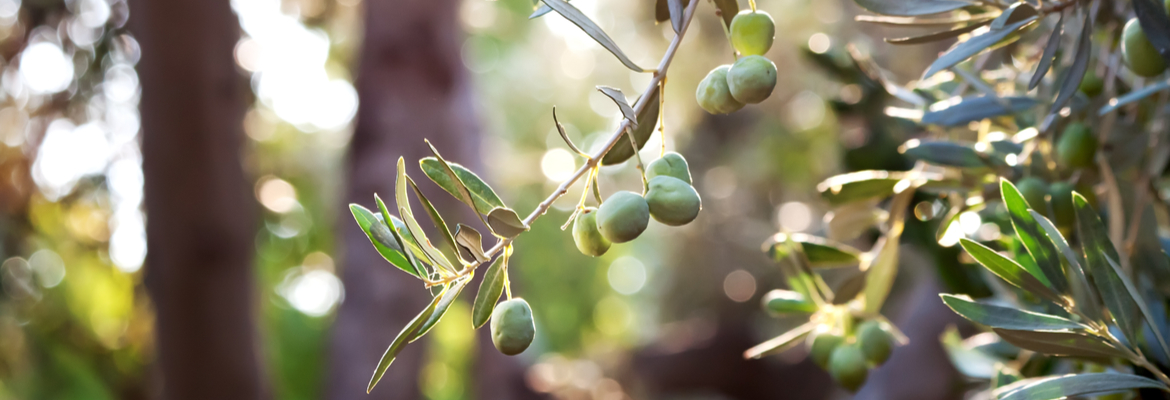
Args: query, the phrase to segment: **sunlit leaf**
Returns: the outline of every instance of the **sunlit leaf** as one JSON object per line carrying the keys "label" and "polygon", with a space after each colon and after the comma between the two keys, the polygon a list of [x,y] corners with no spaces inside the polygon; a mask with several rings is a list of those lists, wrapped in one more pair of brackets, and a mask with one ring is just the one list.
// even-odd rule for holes
{"label": "sunlit leaf", "polygon": [[1012,285],[1028,291],[1041,297],[1056,302],[1061,302],[1060,297],[1048,286],[1042,281],[1043,277],[1038,271],[1029,271],[1019,264],[977,242],[962,237],[960,244],[974,259],[995,275]]}
{"label": "sunlit leaf", "polygon": [[[1148,323],[1147,327],[1154,328],[1149,332],[1153,333],[1154,338],[1162,349],[1166,357],[1170,357],[1170,347],[1168,347],[1161,329],[1155,316],[1148,307],[1146,300],[1141,296],[1136,287],[1113,260],[1106,258],[1113,272],[1123,284],[1131,299],[1137,306]],[[1139,336],[1134,335],[1132,340],[1136,341]],[[1138,327],[1141,328],[1140,322]]]}
{"label": "sunlit leaf", "polygon": [[984,168],[988,166],[984,160],[984,156],[974,149],[973,144],[948,141],[921,141],[913,139],[902,146],[899,150],[908,157],[932,164],[962,168]]}
{"label": "sunlit leaf", "polygon": [[1033,331],[1002,329],[992,329],[1004,340],[1021,348],[1052,356],[1067,356],[1093,358],[1125,358],[1127,354],[1101,338],[1087,333],[1075,331]]}
{"label": "sunlit leaf", "polygon": [[538,18],[547,14],[553,11],[553,9],[547,5],[541,4],[533,13],[529,15],[528,19],[533,19]]}
{"label": "sunlit leaf", "polygon": [[1027,110],[1039,104],[1035,99],[1023,96],[999,97],[981,95],[976,96],[946,100],[931,106],[930,110],[923,114],[921,123],[948,126],[956,126],[965,125],[970,122],[1003,115],[1013,114]]}
{"label": "sunlit leaf", "polygon": [[514,211],[510,209],[501,207],[494,209],[487,214],[487,221],[489,226],[495,234],[499,235],[506,238],[511,238],[519,235],[519,234],[528,230],[528,228]]}
{"label": "sunlit leaf", "polygon": [[447,312],[450,306],[458,297],[470,279],[461,279],[447,285],[437,297],[437,302],[434,310],[418,328],[410,342],[417,340],[428,333],[441,319]]}
{"label": "sunlit leaf", "polygon": [[381,358],[367,387],[368,394],[382,378],[385,372],[405,345],[412,339],[419,330],[423,323],[431,317],[442,297],[435,297],[426,308],[406,325],[394,339]]}
{"label": "sunlit leaf", "polygon": [[367,236],[379,254],[394,266],[416,276],[421,276],[413,264],[409,261],[400,244],[388,226],[375,214],[361,205],[355,204],[350,204],[350,209],[355,219]]}
{"label": "sunlit leaf", "polygon": [[801,248],[811,265],[815,267],[833,267],[854,265],[859,262],[860,251],[850,246],[823,238],[801,233],[778,233],[772,237],[764,244],[765,250],[771,254],[774,260],[778,260],[788,257],[789,247],[786,243],[789,239],[797,243]]}
{"label": "sunlit leaf", "polygon": [[800,343],[819,323],[815,321],[810,321],[787,332],[753,347],[745,351],[743,355],[745,359],[758,359],[768,355],[780,353]]}
{"label": "sunlit leaf", "polygon": [[485,262],[489,260],[482,248],[482,236],[479,231],[467,225],[460,223],[457,227],[455,234],[455,240],[461,251],[461,256],[465,256],[465,259],[472,260],[478,262]]}
{"label": "sunlit leaf", "polygon": [[417,271],[421,274],[430,274],[426,263],[419,260],[427,260],[428,258],[422,248],[406,226],[405,222],[391,214],[383,201],[376,192],[374,196],[376,203],[383,221],[388,221],[387,225],[391,228],[391,232],[400,244],[404,244],[409,251],[405,252],[407,258]]}
{"label": "sunlit leaf", "polygon": [[564,0],[541,0],[547,5],[583,30],[587,34],[614,55],[628,68],[636,72],[643,72],[644,70],[631,60],[605,32],[594,22],[575,7]]}
{"label": "sunlit leaf", "polygon": [[1088,329],[1085,325],[1057,316],[1017,309],[976,302],[964,295],[941,294],[940,296],[945,304],[958,314],[971,321],[983,325],[995,328],[1018,330],[1067,330]]}
{"label": "sunlit leaf", "polygon": [[498,257],[487,269],[481,281],[472,309],[473,327],[477,329],[481,327],[489,321],[499,298],[503,294],[506,270],[503,267],[502,257]]}
{"label": "sunlit leaf", "polygon": [[904,215],[917,188],[910,184],[895,195],[890,205],[891,223],[885,234],[875,245],[876,252],[859,267],[866,273],[866,282],[863,291],[865,308],[864,312],[876,314],[880,313],[881,307],[888,296],[894,282],[898,269],[899,252],[901,235],[904,229],[905,221]]}
{"label": "sunlit leaf", "polygon": [[[496,207],[504,207],[504,203],[489,185],[473,172],[457,163],[447,163],[450,168],[458,176],[459,180],[469,192],[475,204],[475,209],[481,214],[486,214]],[[420,160],[420,167],[429,178],[457,199],[461,199],[462,195],[456,182],[452,181],[440,161],[432,156]]]}
{"label": "sunlit leaf", "polygon": [[1082,257],[1071,248],[1057,227],[1048,219],[1034,210],[1029,210],[1030,214],[1042,228],[1044,232],[1060,252],[1068,266],[1067,270],[1072,272],[1070,287],[1075,300],[1075,306],[1088,317],[1096,321],[1104,322],[1103,312],[1100,307],[1099,301],[1094,290],[1088,280],[1081,263]]}
{"label": "sunlit leaf", "polygon": [[1018,238],[1032,257],[1045,280],[1057,293],[1068,293],[1068,283],[1057,254],[1055,246],[1029,212],[1028,204],[1015,186],[1009,180],[1001,179],[1001,193],[1004,203],[1007,208]]}
{"label": "sunlit leaf", "polygon": [[[1038,19],[1034,16],[1020,21],[1009,24],[999,29],[992,29],[982,34],[974,36],[952,48],[933,62],[924,74],[923,79],[928,78],[941,71],[964,61],[1003,40],[1016,31],[1036,21]],[[912,4],[915,3],[898,0],[886,0],[904,4]]]}
{"label": "sunlit leaf", "polygon": [[1065,15],[1063,12],[1060,12],[1060,16],[1056,25],[1049,37],[1041,58],[1038,62],[1032,77],[1029,83],[1028,90],[1032,90],[1041,82],[1043,78],[1049,71],[1057,50],[1059,49]]}
{"label": "sunlit leaf", "polygon": [[[657,124],[660,106],[658,96],[660,89],[656,87],[649,95],[650,97],[637,118],[638,123],[637,128],[631,130],[635,140],[638,145],[639,150],[646,144],[653,132]],[[613,148],[602,157],[601,165],[611,165],[623,162],[633,156],[634,152],[628,142],[628,138],[624,138],[616,143]]]}
{"label": "sunlit leaf", "polygon": [[1073,200],[1076,211],[1078,236],[1081,240],[1085,256],[1085,267],[1091,277],[1102,300],[1117,325],[1128,340],[1135,341],[1141,322],[1138,306],[1128,292],[1120,276],[1110,265],[1110,260],[1120,260],[1119,255],[1107,235],[1105,226],[1100,219],[1097,213],[1079,193],[1074,193]]}
{"label": "sunlit leaf", "polygon": [[407,180],[420,202],[424,207],[431,220],[433,225],[439,232],[447,256],[458,258],[459,250],[453,236],[443,218],[421,191],[411,178],[406,177]]}
{"label": "sunlit leaf", "polygon": [[1096,396],[1144,388],[1168,390],[1166,385],[1158,381],[1133,374],[1111,373],[1084,373],[1059,376],[1044,377],[1037,380],[1023,381],[1000,388],[992,394],[1001,400],[1050,400],[1086,396]]}
{"label": "sunlit leaf", "polygon": [[855,21],[897,26],[951,26],[959,24],[963,24],[974,23],[994,20],[999,13],[984,13],[975,15],[955,14],[951,16],[927,18],[919,17],[904,17],[872,15],[860,15],[855,17]]}
{"label": "sunlit leaf", "polygon": [[455,271],[450,263],[438,249],[433,246],[420,226],[414,217],[410,207],[407,189],[408,185],[408,177],[406,176],[404,159],[401,156],[398,161],[398,173],[396,183],[396,203],[401,217],[412,236],[416,239],[430,263],[440,268],[444,268],[450,271]]}
{"label": "sunlit leaf", "polygon": [[996,365],[1004,361],[988,353],[967,345],[954,325],[949,325],[940,337],[940,341],[953,365],[964,375],[974,378],[988,379],[993,377],[996,371]]}
{"label": "sunlit leaf", "polygon": [[[638,128],[638,121],[632,108],[629,104],[625,96],[620,89],[606,86],[597,86],[597,90],[609,97],[619,108],[625,119],[629,120],[633,129]],[[670,0],[674,2],[678,0]]]}
{"label": "sunlit leaf", "polygon": [[912,16],[934,14],[950,11],[973,5],[974,4],[962,1],[942,0],[855,0],[856,3],[867,10],[880,14],[896,16]]}

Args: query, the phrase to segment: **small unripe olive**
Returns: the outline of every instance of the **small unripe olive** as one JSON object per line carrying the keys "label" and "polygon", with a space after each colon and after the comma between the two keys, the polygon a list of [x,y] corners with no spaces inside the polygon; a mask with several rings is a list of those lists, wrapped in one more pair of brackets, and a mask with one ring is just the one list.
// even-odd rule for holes
{"label": "small unripe olive", "polygon": [[1056,157],[1058,162],[1063,166],[1070,168],[1082,168],[1092,166],[1097,148],[1097,138],[1085,125],[1078,122],[1073,122],[1066,127],[1058,141],[1056,147]]}
{"label": "small unripe olive", "polygon": [[841,386],[850,391],[857,391],[864,383],[867,377],[868,371],[868,367],[865,356],[859,346],[855,343],[839,345],[833,352],[830,359],[828,369],[830,374]]}
{"label": "small unripe olive", "polygon": [[747,9],[740,12],[734,17],[730,26],[731,42],[734,48],[742,55],[761,55],[767,52],[773,44],[775,33],[775,27],[772,17],[764,11],[754,11]]}
{"label": "small unripe olive", "polygon": [[1104,85],[1104,80],[1093,72],[1087,72],[1079,85],[1078,89],[1088,97],[1094,97],[1102,92]]}
{"label": "small unripe olive", "polygon": [[611,245],[611,242],[601,235],[597,223],[597,209],[589,207],[581,211],[574,222],[573,230],[572,234],[577,248],[583,254],[596,257],[602,255],[607,252]]}
{"label": "small unripe olive", "polygon": [[857,334],[858,343],[867,360],[876,365],[882,365],[890,356],[894,347],[894,338],[892,334],[884,324],[875,320],[871,320],[863,323],[858,327]]}
{"label": "small unripe olive", "polygon": [[648,179],[652,179],[657,176],[670,176],[682,180],[688,184],[692,184],[692,180],[687,161],[678,152],[668,152],[660,158],[650,163],[647,167],[646,175]]}
{"label": "small unripe olive", "polygon": [[649,180],[649,189],[646,194],[645,200],[648,205],[650,214],[656,220],[667,225],[676,226],[684,225],[694,220],[701,209],[701,200],[699,195],[693,187],[682,180],[669,176],[658,176]]}
{"label": "small unripe olive", "polygon": [[1048,191],[1048,184],[1040,178],[1034,177],[1028,177],[1022,179],[1015,185],[1027,203],[1030,208],[1042,213],[1046,213],[1047,209],[1046,202],[1046,198]]}
{"label": "small unripe olive", "polygon": [[810,348],[809,354],[815,363],[823,368],[827,368],[829,364],[830,358],[836,348],[843,344],[846,338],[838,332],[827,329],[819,329],[813,333],[814,336]]}
{"label": "small unripe olive", "polygon": [[493,343],[500,352],[506,355],[516,355],[528,348],[534,338],[535,330],[531,309],[529,305],[523,298],[513,298],[497,305],[492,314],[490,327]]}
{"label": "small unripe olive", "polygon": [[747,104],[753,104],[761,102],[769,97],[777,83],[777,70],[775,64],[766,58],[758,55],[752,55],[739,58],[727,73],[727,84],[732,97],[739,102]]}
{"label": "small unripe olive", "polygon": [[803,295],[794,291],[777,289],[769,292],[762,299],[763,306],[766,311],[775,315],[802,314],[814,313],[818,307],[803,296]]}
{"label": "small unripe olive", "polygon": [[1140,76],[1149,77],[1161,74],[1166,68],[1165,62],[1143,31],[1137,18],[1133,18],[1128,21],[1123,29],[1123,36],[1121,45],[1122,57],[1131,71]]}
{"label": "small unripe olive", "polygon": [[728,87],[727,74],[731,67],[730,65],[722,65],[712,70],[708,74],[700,83],[696,91],[696,100],[703,109],[712,114],[728,114],[742,108],[745,105],[733,98]]}
{"label": "small unripe olive", "polygon": [[650,214],[649,206],[645,198],[640,195],[627,191],[620,191],[612,195],[603,202],[597,212],[597,225],[603,237],[613,243],[622,243],[630,241],[636,238],[645,230],[648,225]]}

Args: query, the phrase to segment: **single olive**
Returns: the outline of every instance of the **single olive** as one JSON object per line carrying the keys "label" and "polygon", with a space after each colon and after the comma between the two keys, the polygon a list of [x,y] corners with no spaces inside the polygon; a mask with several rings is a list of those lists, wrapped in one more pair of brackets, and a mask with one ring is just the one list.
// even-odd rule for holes
{"label": "single olive", "polygon": [[830,359],[828,369],[830,374],[841,386],[850,391],[857,391],[864,383],[867,377],[868,371],[868,367],[865,356],[861,348],[855,342],[838,346],[833,352]]}
{"label": "single olive", "polygon": [[1097,96],[1103,90],[1104,84],[1104,80],[1091,71],[1088,71],[1083,78],[1079,85],[1078,89],[1084,94],[1089,97]]}
{"label": "single olive", "polygon": [[601,235],[597,223],[597,208],[589,207],[581,211],[574,222],[573,230],[572,234],[577,248],[583,254],[596,257],[602,255],[607,252],[611,245],[611,242]]}
{"label": "single olive", "polygon": [[1092,166],[1098,143],[1096,136],[1092,133],[1088,127],[1081,123],[1077,122],[1072,122],[1064,130],[1056,145],[1056,160],[1063,166],[1070,168],[1082,168]]}
{"label": "single olive", "polygon": [[1064,182],[1056,182],[1051,185],[1049,190],[1050,200],[1055,219],[1056,226],[1066,235],[1070,233],[1075,229],[1076,217],[1075,208],[1072,194],[1074,190],[1074,185]]}
{"label": "single olive", "polygon": [[498,304],[492,314],[490,323],[491,337],[496,348],[505,355],[516,355],[528,348],[535,336],[535,327],[530,306],[523,298],[514,298]]}
{"label": "single olive", "polygon": [[1140,76],[1151,77],[1161,74],[1166,68],[1165,62],[1143,31],[1137,18],[1131,18],[1123,28],[1123,36],[1121,45],[1122,57],[1131,71]]}
{"label": "single olive", "polygon": [[1042,179],[1035,177],[1028,177],[1022,179],[1015,184],[1017,188],[1027,203],[1029,207],[1042,213],[1047,213],[1046,198],[1048,191],[1048,184]]}
{"label": "single olive", "polygon": [[768,312],[775,315],[804,314],[808,314],[817,311],[817,306],[811,302],[798,292],[787,290],[776,289],[769,292],[763,297],[762,302],[763,308]]}
{"label": "single olive", "polygon": [[636,238],[645,230],[648,225],[650,214],[649,206],[645,198],[635,193],[627,191],[618,191],[604,201],[598,209],[596,218],[598,227],[603,237],[614,243],[622,243],[630,241]]}
{"label": "single olive", "polygon": [[752,55],[739,58],[727,73],[727,85],[733,98],[741,103],[752,104],[761,102],[769,97],[777,83],[777,70],[775,64],[766,58],[758,55]]}
{"label": "single olive", "polygon": [[813,333],[813,339],[811,343],[809,354],[815,363],[823,368],[827,368],[834,350],[844,342],[845,338],[842,334],[827,327],[822,327]]}
{"label": "single olive", "polygon": [[650,214],[654,219],[662,223],[673,226],[679,226],[684,225],[694,220],[701,209],[701,200],[699,195],[693,187],[682,180],[669,176],[658,176],[649,180],[649,189],[646,194],[645,201],[648,205]]}
{"label": "single olive", "polygon": [[700,83],[696,91],[696,100],[703,109],[712,114],[728,114],[742,108],[745,105],[733,98],[728,87],[727,74],[731,67],[730,65],[722,65],[710,71],[706,77]]}
{"label": "single olive", "polygon": [[743,55],[761,55],[767,52],[773,44],[775,33],[775,25],[771,16],[763,11],[753,11],[745,8],[734,17],[730,26],[731,42],[736,51]]}
{"label": "single olive", "polygon": [[890,356],[894,347],[894,337],[885,324],[876,320],[870,320],[861,324],[857,331],[857,339],[865,358],[876,365],[882,365]]}
{"label": "single olive", "polygon": [[670,176],[682,180],[688,184],[692,184],[692,180],[687,161],[679,153],[671,151],[665,154],[660,158],[650,163],[647,167],[646,175],[648,179],[652,179],[657,176]]}

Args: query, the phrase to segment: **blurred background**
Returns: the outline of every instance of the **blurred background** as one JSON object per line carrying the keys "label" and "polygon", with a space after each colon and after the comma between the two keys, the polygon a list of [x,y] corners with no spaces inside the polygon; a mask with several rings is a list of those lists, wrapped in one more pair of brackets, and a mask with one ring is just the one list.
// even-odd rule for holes
{"label": "blurred background", "polygon": [[[457,302],[431,335],[407,347],[372,395],[363,390],[379,357],[395,335],[429,300],[415,280],[380,259],[349,214],[347,202],[373,207],[373,193],[390,196],[399,155],[450,222],[475,218],[419,174],[414,160],[428,155],[426,137],[450,160],[477,170],[523,216],[584,162],[564,146],[552,121],[553,106],[571,138],[586,151],[603,142],[620,123],[620,113],[596,85],[617,86],[633,101],[652,75],[632,72],[556,12],[530,21],[531,0],[0,0],[0,399],[270,398],[275,399],[800,399],[849,398],[798,349],[763,360],[743,361],[742,351],[802,321],[769,318],[758,306],[763,293],[783,286],[781,275],[759,246],[778,230],[824,234],[828,209],[814,188],[825,177],[852,170],[909,168],[895,148],[916,133],[910,124],[884,116],[886,93],[858,72],[844,49],[851,42],[907,83],[945,44],[897,49],[876,39],[889,32],[852,21],[861,10],[849,0],[759,0],[777,22],[777,41],[767,56],[779,66],[779,84],[769,100],[727,116],[709,116],[694,102],[695,87],[711,68],[734,61],[714,6],[703,1],[673,63],[665,90],[664,136],[654,135],[641,156],[656,159],[662,145],[687,156],[705,207],[697,222],[679,229],[652,223],[647,236],[595,258],[579,255],[568,233],[559,231],[581,193],[576,186],[517,241],[511,271],[514,290],[532,304],[539,333],[533,347],[517,357],[504,357],[492,348],[486,329],[470,330],[470,298]],[[911,225],[890,316],[913,340],[872,377],[858,398],[958,398],[963,386],[938,344],[938,335],[955,318],[936,299],[940,288],[964,282],[955,251],[934,242],[934,227]],[[674,34],[669,23],[655,24],[653,0],[573,0],[641,66],[656,65]],[[637,171],[630,163],[602,169],[599,186],[604,194],[639,186]],[[874,235],[861,233],[851,241],[867,249]]]}

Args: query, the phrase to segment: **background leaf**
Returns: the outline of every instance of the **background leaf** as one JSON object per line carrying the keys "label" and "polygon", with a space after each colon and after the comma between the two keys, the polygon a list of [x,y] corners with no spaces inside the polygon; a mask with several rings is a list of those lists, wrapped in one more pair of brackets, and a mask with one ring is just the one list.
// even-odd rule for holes
{"label": "background leaf", "polygon": [[899,16],[914,16],[940,13],[953,10],[972,5],[972,4],[962,1],[942,0],[854,0],[858,5],[868,10],[879,14]]}
{"label": "background leaf", "polygon": [[987,167],[983,156],[975,150],[973,144],[948,141],[919,141],[915,139],[908,142],[900,149],[903,154],[914,159],[937,165],[964,168],[983,168]]}
{"label": "background leaf", "polygon": [[1133,7],[1143,32],[1149,41],[1159,52],[1166,61],[1170,64],[1170,17],[1167,16],[1164,3],[1156,0],[1132,0]]}
{"label": "background leaf", "polygon": [[744,359],[758,359],[768,355],[779,353],[791,348],[797,344],[811,332],[819,324],[813,321],[810,321],[787,332],[753,347],[744,352]]}
{"label": "background leaf", "polygon": [[1036,100],[1027,96],[996,97],[981,95],[957,99],[947,100],[946,106],[935,105],[923,115],[921,122],[925,124],[932,124],[946,126],[954,126],[965,125],[970,122],[998,116],[1017,113],[1030,109],[1038,104]]}
{"label": "background leaf", "polygon": [[1023,310],[975,302],[968,297],[948,294],[941,294],[940,296],[945,304],[958,314],[963,317],[979,324],[995,328],[1018,330],[1067,330],[1088,329],[1085,325],[1057,316],[1032,312]]}
{"label": "background leaf", "polygon": [[798,244],[812,266],[817,267],[832,267],[852,265],[860,262],[860,251],[850,246],[823,238],[801,233],[794,233],[788,234],[780,233],[768,239],[764,246],[774,259],[778,260],[788,256],[789,249],[786,241],[790,239]]}
{"label": "background leaf", "polygon": [[1056,53],[1059,48],[1063,29],[1063,25],[1065,14],[1061,12],[1057,23],[1048,39],[1043,53],[1038,63],[1031,79],[1029,83],[1028,90],[1032,90],[1039,84],[1050,69]]}
{"label": "background leaf", "polygon": [[1055,100],[1050,112],[1054,114],[1059,112],[1073,97],[1077,92],[1082,80],[1088,69],[1090,58],[1092,54],[1092,47],[1091,43],[1093,20],[1091,16],[1087,15],[1079,38],[1073,63],[1068,69],[1060,86],[1059,94]]}
{"label": "background leaf", "polygon": [[644,70],[631,60],[603,30],[594,22],[582,13],[575,7],[564,0],[541,0],[547,5],[583,30],[587,34],[614,55],[628,68],[636,72],[643,72]]}
{"label": "background leaf", "polygon": [[1170,80],[1164,80],[1146,86],[1110,100],[1108,101],[1107,105],[1102,107],[1098,112],[1098,116],[1103,116],[1114,110],[1123,106],[1145,98],[1162,91],[1170,87]]}
{"label": "background leaf", "polygon": [[[932,63],[924,74],[923,79],[928,78],[945,69],[964,61],[1006,38],[1016,31],[1036,21],[1037,17],[1031,17],[1026,19],[1006,25],[1000,29],[992,29],[980,35],[971,37],[967,41],[960,43],[945,53]],[[906,4],[913,4],[918,2],[911,2],[895,0],[888,1]],[[860,3],[864,0],[856,0]]]}

